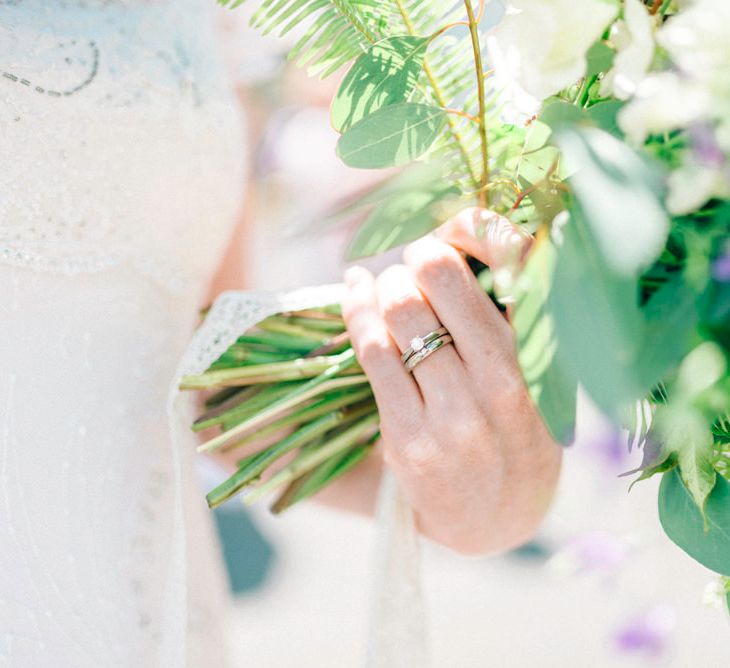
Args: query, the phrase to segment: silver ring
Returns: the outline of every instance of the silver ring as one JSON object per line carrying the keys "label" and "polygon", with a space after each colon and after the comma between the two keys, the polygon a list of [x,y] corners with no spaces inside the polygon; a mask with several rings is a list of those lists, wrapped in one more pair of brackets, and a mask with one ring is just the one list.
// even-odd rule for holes
{"label": "silver ring", "polygon": [[407,370],[412,373],[414,368],[428,357],[441,348],[453,342],[451,335],[447,333],[447,334],[441,336],[424,345],[424,347],[410,355],[404,363]]}
{"label": "silver ring", "polygon": [[449,334],[448,330],[443,326],[423,336],[418,336],[411,339],[409,347],[402,353],[401,360],[404,364],[411,356],[420,351],[428,344],[444,336]]}

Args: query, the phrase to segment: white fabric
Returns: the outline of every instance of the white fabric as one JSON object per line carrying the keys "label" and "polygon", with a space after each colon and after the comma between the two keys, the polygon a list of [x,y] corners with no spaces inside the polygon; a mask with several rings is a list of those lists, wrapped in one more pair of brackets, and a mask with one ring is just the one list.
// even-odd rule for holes
{"label": "white fabric", "polygon": [[191,479],[192,452],[172,452],[165,416],[169,383],[195,323],[206,285],[229,236],[244,182],[241,122],[217,55],[218,38],[210,25],[215,5],[211,0],[53,0],[0,0],[0,324],[0,667],[63,668],[150,666],[223,666],[222,620],[228,604],[219,554],[201,491]]}
{"label": "white fabric", "polygon": [[[167,389],[176,372],[201,372],[245,328],[270,312],[339,300],[339,287],[300,291],[287,295],[224,294],[178,364],[196,320],[203,290],[227,240],[243,184],[241,126],[217,56],[217,39],[210,26],[213,0],[0,0],[0,243],[0,667],[65,668],[151,666],[166,668],[224,666],[223,618],[228,611],[222,566],[202,494],[192,479],[189,399]],[[423,645],[418,602],[417,549],[409,511],[386,476],[381,511],[380,571],[369,665],[378,668],[419,665]],[[176,447],[172,447],[164,417],[167,404]]]}

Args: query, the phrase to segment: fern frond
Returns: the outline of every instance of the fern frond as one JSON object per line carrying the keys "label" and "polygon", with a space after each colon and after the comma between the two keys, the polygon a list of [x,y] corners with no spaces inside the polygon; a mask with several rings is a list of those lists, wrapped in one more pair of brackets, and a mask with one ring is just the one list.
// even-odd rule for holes
{"label": "fern frond", "polygon": [[[251,18],[250,25],[266,34],[274,32],[281,36],[298,29],[303,32],[289,54],[289,58],[297,61],[300,66],[308,65],[310,74],[324,78],[355,58],[371,44],[385,36],[386,23],[383,19],[383,12],[377,0],[264,0]],[[247,0],[218,0],[220,5],[233,9],[243,4]]]}
{"label": "fern frond", "polygon": [[[446,26],[464,19],[464,4],[459,0],[260,0],[250,24],[264,33],[284,35],[293,31],[299,33],[297,41],[289,53],[289,58],[301,66],[307,66],[309,74],[324,78],[346,65],[377,41],[395,35],[431,36]],[[424,65],[424,69],[411,101],[460,110],[473,115],[477,114],[478,102],[475,92],[474,65],[469,33],[462,27],[457,27],[431,41]],[[481,169],[480,140],[477,125],[468,119],[449,114],[449,131],[435,143],[429,154],[450,166],[450,181],[465,193],[477,190]],[[491,93],[486,101],[487,128],[501,127],[498,97]],[[219,4],[232,8],[242,5],[247,0],[218,0]],[[497,152],[492,161],[497,166],[501,159]]]}

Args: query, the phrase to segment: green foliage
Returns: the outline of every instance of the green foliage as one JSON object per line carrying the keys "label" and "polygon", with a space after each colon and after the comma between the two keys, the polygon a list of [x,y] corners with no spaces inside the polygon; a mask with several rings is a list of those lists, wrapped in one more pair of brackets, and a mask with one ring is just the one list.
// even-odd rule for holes
{"label": "green foliage", "polygon": [[730,484],[718,475],[716,483],[705,504],[705,517],[702,515],[676,469],[663,475],[659,493],[659,514],[662,525],[669,538],[696,560],[708,568],[724,575],[730,575],[730,499]]}
{"label": "green foliage", "polygon": [[612,67],[614,59],[615,53],[604,41],[598,41],[590,48],[586,55],[587,65],[586,77],[589,78],[608,71]]}
{"label": "green foliage", "polygon": [[713,466],[714,457],[712,432],[696,412],[672,410],[671,406],[662,406],[657,410],[655,434],[660,437],[666,452],[675,454],[680,476],[686,488],[691,495],[700,512],[704,512],[706,500],[716,483],[716,473]]}
{"label": "green foliage", "polygon": [[[282,36],[294,30],[304,31],[290,52],[289,57],[296,60],[301,65],[309,65],[310,73],[326,77],[339,69],[363,52],[367,45],[377,40],[384,18],[376,0],[265,0],[251,18],[251,25],[266,34],[275,30]],[[240,6],[247,0],[218,0],[219,4],[233,8]]]}
{"label": "green foliage", "polygon": [[446,122],[446,114],[443,109],[428,105],[412,103],[403,103],[384,107],[360,120],[342,135],[337,145],[337,153],[344,163],[352,167],[361,168],[382,168],[402,165],[412,161],[424,154],[432,145],[441,132]]}
{"label": "green foliage", "polygon": [[632,277],[652,263],[663,249],[669,230],[669,220],[661,202],[663,188],[656,171],[627,146],[605,132],[589,129],[563,132],[558,142],[572,176],[570,183],[573,193],[585,216],[591,235],[590,243],[610,269],[619,274]]}
{"label": "green foliage", "polygon": [[568,361],[566,352],[559,347],[555,335],[554,317],[549,307],[548,301],[557,257],[557,252],[552,242],[546,238],[533,249],[516,287],[516,304],[512,322],[516,333],[519,361],[530,393],[554,439],[566,445],[573,441],[576,411],[577,379]]}
{"label": "green foliage", "polygon": [[609,414],[618,417],[622,403],[640,399],[649,388],[642,386],[635,370],[640,362],[639,353],[641,348],[642,318],[636,299],[636,280],[611,271],[593,242],[588,220],[579,207],[573,207],[570,219],[562,229],[563,242],[558,251],[558,258],[549,303],[554,319],[558,345],[570,353],[567,360],[573,372],[596,403]]}
{"label": "green foliage", "polygon": [[429,39],[416,36],[397,36],[384,39],[370,47],[367,52],[358,57],[341,84],[333,100],[331,108],[331,117],[333,128],[342,133],[359,120],[385,106],[407,101],[413,92],[421,74],[424,59]]}
{"label": "green foliage", "polygon": [[464,205],[458,189],[441,180],[441,183],[431,183],[420,189],[412,188],[392,193],[373,209],[359,228],[348,250],[348,260],[377,254],[420,237],[437,227],[451,213],[455,213]]}
{"label": "green foliage", "polygon": [[570,180],[574,197],[569,220],[558,230],[562,239],[550,298],[559,345],[570,351],[569,361],[575,374],[594,400],[611,415],[618,416],[624,403],[638,400],[648,392],[672,363],[677,363],[686,349],[671,345],[661,346],[661,339],[678,335],[667,327],[680,318],[678,341],[686,341],[685,325],[691,325],[693,319],[685,317],[694,304],[681,302],[679,312],[665,306],[668,300],[677,306],[676,291],[665,294],[646,313],[641,310],[639,300],[639,275],[661,251],[668,229],[668,220],[658,200],[656,181],[645,164],[626,146],[605,132],[587,130],[564,132],[559,142],[574,173]]}
{"label": "green foliage", "polygon": [[[640,151],[627,147],[616,119],[625,102],[601,96],[600,74],[612,68],[615,51],[601,39],[588,51],[586,76],[544,103],[538,119],[518,126],[502,122],[500,91],[488,83],[486,93],[478,93],[474,54],[471,34],[463,25],[464,6],[451,0],[261,0],[251,23],[264,32],[299,33],[291,57],[323,77],[352,63],[331,105],[332,125],[342,134],[336,150],[345,163],[356,168],[390,168],[415,163],[387,180],[356,205],[369,213],[350,246],[350,258],[374,254],[408,241],[434,228],[460,206],[488,201],[493,209],[539,233],[538,241],[514,287],[514,319],[520,364],[531,394],[555,439],[565,443],[572,441],[577,384],[581,384],[602,410],[636,430],[635,442],[645,441],[639,480],[664,472],[660,493],[660,514],[669,537],[702,563],[727,575],[730,565],[730,486],[723,476],[730,476],[730,282],[712,276],[713,261],[723,253],[729,253],[730,202],[713,201],[691,214],[670,218],[664,207],[664,172],[685,164],[693,138],[684,129],[651,137]],[[285,360],[301,353],[302,343],[291,331],[284,338],[257,334],[221,358],[205,379],[247,375],[238,367],[281,359],[275,369],[279,381],[317,366],[310,359],[293,366]],[[282,508],[316,490],[361,456],[368,446],[357,440],[323,463],[307,449],[310,468],[279,500]],[[249,398],[245,407],[227,409],[224,418],[204,416],[233,430],[250,421],[257,400]],[[326,392],[340,391],[349,378],[338,378],[336,386],[324,385]],[[219,0],[223,5],[237,6],[244,0]],[[249,474],[258,462],[248,461]]]}

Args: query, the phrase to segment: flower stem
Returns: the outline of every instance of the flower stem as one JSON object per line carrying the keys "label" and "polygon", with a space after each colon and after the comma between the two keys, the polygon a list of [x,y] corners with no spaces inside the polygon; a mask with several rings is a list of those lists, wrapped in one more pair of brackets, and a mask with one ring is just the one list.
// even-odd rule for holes
{"label": "flower stem", "polygon": [[220,485],[211,491],[206,497],[209,507],[214,508],[233,496],[246,486],[255,480],[276,460],[295,449],[313,441],[335,427],[352,418],[347,411],[340,409],[323,416],[307,424],[274,445],[246,460],[239,470]]}
{"label": "flower stem", "polygon": [[471,38],[476,76],[479,107],[479,132],[481,152],[482,168],[481,177],[479,181],[479,194],[478,199],[480,206],[489,207],[489,155],[486,122],[486,115],[485,92],[484,75],[478,29],[478,20],[474,13],[471,0],[464,0],[467,15],[469,23],[469,30]]}
{"label": "flower stem", "polygon": [[355,353],[351,349],[342,354],[339,362],[329,367],[322,373],[270,404],[263,410],[203,444],[197,448],[199,452],[208,452],[219,448],[250,430],[260,426],[284,412],[323,393],[338,388],[367,383],[367,377],[363,375],[336,377],[343,371],[356,364]]}
{"label": "flower stem", "polygon": [[185,376],[180,380],[180,390],[209,389],[223,387],[252,385],[258,383],[288,381],[317,376],[349,356],[349,350],[337,355],[303,358],[287,361],[261,364],[210,371],[197,376]]}
{"label": "flower stem", "polygon": [[368,387],[353,391],[339,391],[334,394],[325,396],[314,404],[303,407],[290,414],[276,420],[265,427],[244,437],[240,440],[229,444],[222,449],[226,451],[243,446],[267,437],[289,426],[299,425],[322,416],[329,412],[363,400],[372,397],[372,390]]}
{"label": "flower stem", "polygon": [[255,489],[245,499],[246,504],[250,504],[275,489],[292,481],[311,470],[331,457],[340,453],[351,447],[379,422],[379,414],[375,412],[367,415],[350,427],[320,447],[310,451],[303,452],[288,465],[265,483]]}
{"label": "flower stem", "polygon": [[330,484],[356,466],[372,449],[380,435],[378,431],[373,437],[338,456],[332,457],[315,468],[292,482],[271,507],[271,511],[275,514],[279,514],[296,503],[317,493],[325,486]]}
{"label": "flower stem", "polygon": [[[473,182],[478,183],[476,172],[471,162],[471,158],[458,127],[458,121],[450,115],[447,115],[447,123],[458,149],[462,156],[466,167]],[[448,102],[444,96],[439,83],[432,69],[429,64],[428,59],[424,58],[423,65],[423,69],[431,87],[438,105],[443,108],[448,108]],[[414,25],[402,0],[395,0],[396,5],[409,35],[416,35],[417,32]]]}

